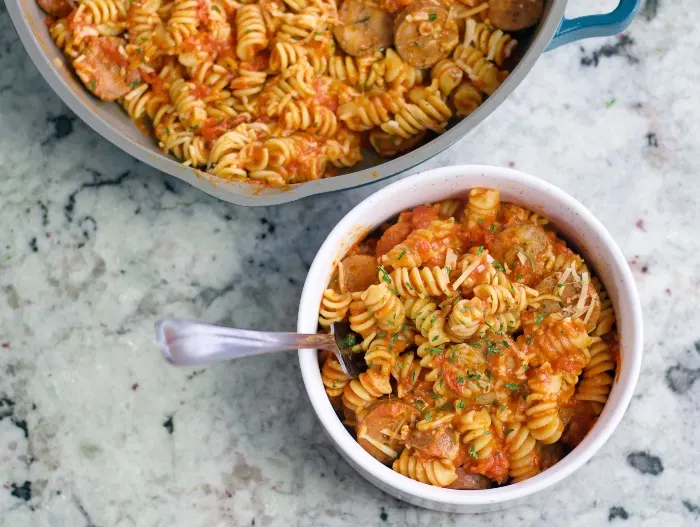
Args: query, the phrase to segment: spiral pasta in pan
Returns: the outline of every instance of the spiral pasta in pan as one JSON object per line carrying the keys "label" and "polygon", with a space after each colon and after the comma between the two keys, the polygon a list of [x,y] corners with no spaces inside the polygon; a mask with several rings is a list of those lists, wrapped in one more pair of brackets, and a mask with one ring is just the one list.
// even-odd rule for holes
{"label": "spiral pasta in pan", "polygon": [[[516,64],[515,50],[540,18],[542,0],[526,2],[495,0],[201,0],[36,0],[47,13],[49,32],[89,91],[102,100],[119,102],[141,130],[154,136],[160,148],[188,166],[200,169],[218,179],[286,186],[332,176],[363,161],[365,147],[372,147],[379,156],[390,157],[403,153],[442,132],[458,118],[466,117],[495,92]],[[222,147],[230,142],[229,133],[239,140],[235,149]]]}
{"label": "spiral pasta in pan", "polygon": [[405,211],[364,238],[344,258],[322,297],[319,312],[319,331],[329,331],[332,322],[347,321],[358,337],[352,351],[363,354],[367,369],[356,379],[347,378],[333,354],[323,360],[320,376],[334,407],[368,453],[403,475],[423,483],[455,489],[476,489],[518,483],[548,469],[581,442],[603,411],[614,382],[619,350],[614,308],[594,270],[562,237],[547,219],[520,206],[501,202],[500,191],[477,187],[459,197]]}

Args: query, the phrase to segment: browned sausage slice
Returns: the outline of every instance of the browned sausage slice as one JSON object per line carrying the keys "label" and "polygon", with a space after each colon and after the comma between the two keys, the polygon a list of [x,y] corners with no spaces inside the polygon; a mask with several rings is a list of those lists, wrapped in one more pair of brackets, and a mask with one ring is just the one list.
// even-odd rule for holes
{"label": "browned sausage slice", "polygon": [[457,24],[449,15],[448,9],[437,0],[420,0],[410,5],[399,14],[394,24],[394,39],[396,50],[403,60],[413,66],[420,68],[426,68],[431,67],[447,56],[458,43],[459,38]]}
{"label": "browned sausage slice", "polygon": [[379,461],[386,464],[391,462],[399,455],[404,443],[402,432],[404,425],[409,426],[417,419],[418,412],[415,408],[406,402],[394,399],[382,399],[373,404],[368,411],[358,415],[357,436],[358,443],[369,453]]}
{"label": "browned sausage slice", "polygon": [[345,0],[339,11],[339,24],[334,29],[334,35],[340,46],[349,55],[358,56],[365,55],[388,47],[392,44],[393,32],[392,26],[393,18],[391,14],[378,8],[363,4],[360,0]]}
{"label": "browned sausage slice", "polygon": [[491,23],[497,28],[506,31],[516,31],[530,27],[536,24],[542,16],[544,4],[542,0],[489,0],[489,6],[488,17]]}
{"label": "browned sausage slice", "polygon": [[367,289],[371,285],[377,283],[378,277],[377,258],[367,255],[353,255],[346,258],[341,262],[343,272],[339,272],[339,277],[342,281],[343,290],[350,292],[361,292]]}
{"label": "browned sausage slice", "polygon": [[130,89],[129,81],[134,73],[129,71],[127,59],[119,52],[119,48],[125,44],[123,40],[117,37],[100,36],[92,39],[89,43],[84,53],[74,60],[73,65],[79,77],[93,94],[106,101],[113,101],[125,95]]}
{"label": "browned sausage slice", "polygon": [[477,490],[490,488],[493,485],[490,479],[480,474],[476,474],[468,472],[463,468],[459,467],[456,472],[457,474],[457,479],[451,484],[447,488],[459,490]]}
{"label": "browned sausage slice", "polygon": [[48,14],[55,17],[60,18],[68,16],[76,6],[78,4],[72,0],[37,0],[38,6]]}

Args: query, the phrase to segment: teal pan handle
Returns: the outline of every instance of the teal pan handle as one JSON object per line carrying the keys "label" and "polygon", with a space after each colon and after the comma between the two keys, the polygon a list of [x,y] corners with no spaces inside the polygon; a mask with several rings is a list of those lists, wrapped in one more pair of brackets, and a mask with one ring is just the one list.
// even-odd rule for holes
{"label": "teal pan handle", "polygon": [[620,0],[617,8],[611,13],[585,16],[572,19],[563,18],[552,40],[546,50],[551,50],[563,45],[579,40],[594,37],[611,36],[622,32],[630,25],[640,7],[641,0]]}

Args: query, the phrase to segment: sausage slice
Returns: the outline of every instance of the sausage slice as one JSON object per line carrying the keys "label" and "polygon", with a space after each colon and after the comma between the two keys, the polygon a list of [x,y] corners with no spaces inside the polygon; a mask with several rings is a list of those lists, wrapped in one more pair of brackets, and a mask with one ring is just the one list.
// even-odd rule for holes
{"label": "sausage slice", "polygon": [[378,268],[377,267],[377,259],[371,255],[352,255],[346,258],[341,262],[342,268],[342,276],[340,277],[343,282],[342,285],[345,291],[352,292],[361,292],[367,289],[371,285],[377,283]]}
{"label": "sausage slice", "polygon": [[65,17],[69,15],[78,4],[72,0],[37,0],[38,6],[49,15],[59,18]]}
{"label": "sausage slice", "polygon": [[483,475],[468,472],[463,468],[461,467],[456,470],[457,475],[457,479],[446,488],[461,490],[477,490],[490,488],[492,484],[491,480]]}
{"label": "sausage slice", "polygon": [[488,17],[493,26],[504,31],[518,31],[536,25],[542,16],[544,5],[543,0],[489,0],[489,6]]}
{"label": "sausage slice", "polygon": [[119,47],[125,43],[121,38],[108,36],[100,36],[92,39],[88,45],[84,53],[74,60],[73,65],[78,76],[93,94],[105,101],[113,101],[125,95],[130,89],[129,81],[137,79],[132,77],[135,72],[128,70],[128,61],[119,51]]}
{"label": "sausage slice", "polygon": [[367,5],[358,0],[345,0],[339,11],[339,24],[334,29],[334,35],[340,46],[347,54],[354,56],[360,56],[384,49],[391,45],[393,36],[392,22],[393,18],[391,14],[378,8]]}
{"label": "sausage slice", "polygon": [[396,49],[401,58],[409,64],[418,68],[429,68],[447,56],[458,43],[459,37],[457,24],[449,15],[448,9],[437,0],[420,0],[406,7],[395,20],[394,27],[394,41]]}
{"label": "sausage slice", "polygon": [[383,399],[373,404],[367,412],[358,415],[357,436],[358,443],[369,453],[382,463],[387,464],[393,461],[401,452],[404,442],[402,431],[404,425],[410,425],[417,419],[418,411],[408,403],[394,399]]}

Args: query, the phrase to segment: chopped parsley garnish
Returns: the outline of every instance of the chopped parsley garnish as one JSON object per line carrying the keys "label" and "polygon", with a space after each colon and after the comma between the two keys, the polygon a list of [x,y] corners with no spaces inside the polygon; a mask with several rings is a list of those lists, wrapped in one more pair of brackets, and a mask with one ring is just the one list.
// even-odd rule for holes
{"label": "chopped parsley garnish", "polygon": [[489,340],[486,340],[487,349],[488,351],[488,355],[490,356],[494,354],[502,354],[502,351],[498,349],[497,345],[498,344],[494,342]]}
{"label": "chopped parsley garnish", "polygon": [[132,81],[130,85],[130,86],[132,89],[140,85],[140,79],[135,79],[137,80]]}
{"label": "chopped parsley garnish", "polygon": [[490,432],[488,430],[484,430],[483,435],[490,435]]}
{"label": "chopped parsley garnish", "polygon": [[221,12],[218,6],[215,5],[211,8],[217,12],[221,13]]}
{"label": "chopped parsley garnish", "polygon": [[460,375],[457,378],[457,383],[460,384],[464,384],[465,382],[464,376]]}
{"label": "chopped parsley garnish", "polygon": [[527,370],[529,366],[527,365],[529,364],[525,363],[522,366],[522,370],[525,371]]}
{"label": "chopped parsley garnish", "polygon": [[455,407],[455,408],[460,409],[464,408],[465,406],[465,405],[464,401],[460,400],[456,402]]}
{"label": "chopped parsley garnish", "polygon": [[510,428],[512,429],[509,429],[505,431],[505,435],[508,435],[514,431],[514,429]]}
{"label": "chopped parsley garnish", "polygon": [[532,344],[533,340],[533,335],[528,335],[525,340],[526,343],[528,344]]}
{"label": "chopped parsley garnish", "polygon": [[431,342],[433,342],[439,339],[439,335],[434,336],[431,340]]}
{"label": "chopped parsley garnish", "polygon": [[518,281],[522,279],[522,275],[519,273],[515,275],[517,276],[515,277],[516,281]]}
{"label": "chopped parsley garnish", "polygon": [[495,228],[495,224],[493,223],[492,223],[489,228],[489,232],[494,232]]}
{"label": "chopped parsley garnish", "polygon": [[518,391],[520,388],[521,387],[517,384],[511,383],[507,383],[503,386],[508,389],[514,391]]}
{"label": "chopped parsley garnish", "polygon": [[541,325],[542,323],[542,322],[547,315],[546,313],[538,313],[536,316],[535,324],[537,325]]}
{"label": "chopped parsley garnish", "polygon": [[508,349],[510,348],[510,345],[506,342],[508,341],[503,340],[502,343],[503,346]]}
{"label": "chopped parsley garnish", "polygon": [[416,373],[415,369],[412,373],[412,382],[415,382],[416,378]]}
{"label": "chopped parsley garnish", "polygon": [[356,338],[354,334],[347,334],[341,341],[342,346],[345,347],[351,347],[355,345],[356,343]]}
{"label": "chopped parsley garnish", "polygon": [[472,443],[470,450],[470,456],[475,459],[477,459],[477,456],[474,443]]}
{"label": "chopped parsley garnish", "polygon": [[501,272],[505,271],[505,269],[501,263],[499,261],[494,259],[491,263],[494,268],[498,271],[502,271]]}
{"label": "chopped parsley garnish", "polygon": [[451,409],[450,402],[446,403],[442,406],[441,405],[440,410],[445,411],[450,411]]}
{"label": "chopped parsley garnish", "polygon": [[481,377],[481,375],[476,373],[469,373],[467,376],[467,378],[471,380],[474,379],[480,379]]}
{"label": "chopped parsley garnish", "polygon": [[398,370],[402,370],[404,368],[404,364],[402,363],[397,363],[397,368]]}
{"label": "chopped parsley garnish", "polygon": [[96,86],[96,79],[93,78],[88,87],[89,87],[90,91],[94,91]]}
{"label": "chopped parsley garnish", "polygon": [[378,268],[380,272],[381,280],[387,283],[387,284],[391,284],[392,283],[392,279],[383,266],[378,266]]}
{"label": "chopped parsley garnish", "polygon": [[443,349],[438,347],[431,347],[433,348],[429,348],[429,351],[430,355],[438,355],[442,353],[443,351]]}
{"label": "chopped parsley garnish", "polygon": [[439,398],[439,396],[432,391],[429,392],[431,396],[434,400],[438,400]]}
{"label": "chopped parsley garnish", "polygon": [[477,255],[481,255],[483,253],[484,249],[484,247],[483,246],[479,246],[477,249]]}
{"label": "chopped parsley garnish", "polygon": [[450,364],[454,363],[456,353],[454,348],[452,348],[450,355],[450,356],[449,360]]}
{"label": "chopped parsley garnish", "polygon": [[433,413],[429,412],[425,414],[424,419],[424,420],[428,421],[432,420],[432,414]]}
{"label": "chopped parsley garnish", "polygon": [[436,20],[437,16],[435,13],[430,13],[429,15],[429,19],[431,22]]}
{"label": "chopped parsley garnish", "polygon": [[483,224],[484,220],[483,218],[478,218],[477,222],[479,223],[477,224]]}
{"label": "chopped parsley garnish", "polygon": [[404,256],[406,254],[406,250],[405,249],[401,251],[397,257],[397,260],[401,260]]}
{"label": "chopped parsley garnish", "polygon": [[390,344],[392,345],[395,343],[399,336],[399,332],[394,332],[390,338]]}

